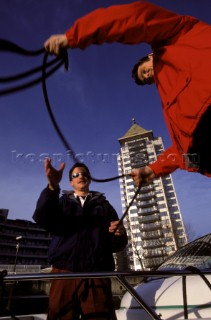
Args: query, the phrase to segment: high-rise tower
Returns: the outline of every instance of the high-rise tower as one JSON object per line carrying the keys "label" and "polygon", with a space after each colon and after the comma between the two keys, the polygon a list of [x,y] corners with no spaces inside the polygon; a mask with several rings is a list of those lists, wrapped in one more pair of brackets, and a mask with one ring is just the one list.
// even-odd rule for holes
{"label": "high-rise tower", "polygon": [[[187,243],[187,239],[183,222],[174,187],[171,174],[154,180],[153,182],[143,185],[133,204],[130,208],[127,216],[124,222],[129,239],[128,252],[129,265],[131,270],[137,270],[154,269],[170,255]],[[118,139],[121,146],[120,153],[118,157],[118,166],[119,174],[125,174],[130,173],[132,169],[147,165],[155,161],[157,157],[164,149],[163,143],[161,137],[155,138],[152,131],[149,131],[142,128],[133,119],[133,123],[131,127],[122,138]],[[123,212],[135,194],[135,187],[132,179],[129,174],[120,180],[120,189]]]}

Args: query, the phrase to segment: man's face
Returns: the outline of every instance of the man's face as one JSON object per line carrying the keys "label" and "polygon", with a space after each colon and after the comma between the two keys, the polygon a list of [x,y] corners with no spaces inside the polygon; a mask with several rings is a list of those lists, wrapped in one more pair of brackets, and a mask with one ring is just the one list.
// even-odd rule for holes
{"label": "man's face", "polygon": [[75,191],[84,191],[88,192],[89,190],[90,178],[85,169],[86,168],[80,167],[75,167],[72,173],[72,179],[70,182],[71,185]]}
{"label": "man's face", "polygon": [[138,77],[144,84],[146,84],[150,85],[154,83],[154,78],[153,61],[151,57],[150,60],[144,62],[139,66],[137,71]]}

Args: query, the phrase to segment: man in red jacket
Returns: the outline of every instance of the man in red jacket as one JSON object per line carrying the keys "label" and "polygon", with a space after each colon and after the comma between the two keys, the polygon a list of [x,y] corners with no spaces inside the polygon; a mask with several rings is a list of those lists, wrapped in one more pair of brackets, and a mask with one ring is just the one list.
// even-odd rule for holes
{"label": "man in red jacket", "polygon": [[[84,49],[90,45],[117,42],[128,44],[135,44],[143,42],[151,45],[153,55],[149,56],[149,60],[142,61],[133,71],[133,77],[145,84],[155,83],[160,95],[165,118],[172,141],[172,146],[162,153],[155,162],[146,167],[133,170],[131,175],[138,186],[143,182],[148,182],[157,177],[171,173],[179,168],[200,173],[211,176],[211,152],[207,143],[211,137],[209,119],[211,100],[211,83],[209,78],[211,73],[211,26],[198,20],[193,17],[180,15],[144,1],[139,1],[130,4],[118,5],[96,10],[77,20],[74,24],[65,34],[52,36],[45,42],[44,46],[49,53],[59,54],[60,48],[77,48]],[[148,80],[143,76],[148,73]]]}

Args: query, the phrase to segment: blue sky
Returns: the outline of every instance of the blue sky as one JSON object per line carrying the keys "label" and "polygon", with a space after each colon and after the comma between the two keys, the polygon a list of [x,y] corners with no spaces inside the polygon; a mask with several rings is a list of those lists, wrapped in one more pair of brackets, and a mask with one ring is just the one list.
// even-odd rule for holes
{"label": "blue sky", "polygon": [[[118,139],[124,135],[131,126],[133,116],[140,126],[148,130],[153,130],[155,136],[162,136],[166,148],[172,144],[163,118],[160,100],[155,85],[142,88],[135,86],[131,78],[131,68],[138,59],[150,52],[150,47],[145,44],[134,45],[106,44],[101,46],[91,46],[84,51],[77,49],[68,51],[70,68],[68,72],[64,72],[63,67],[47,81],[47,86],[50,100],[54,114],[63,133],[68,141],[80,158],[89,166],[93,176],[97,178],[106,178],[117,175],[116,155],[120,147]],[[0,97],[1,122],[0,133],[0,207],[9,209],[9,219],[31,219],[38,196],[47,183],[44,173],[43,159],[46,154],[50,155],[54,164],[58,166],[61,160],[66,161],[66,167],[61,185],[62,189],[69,189],[68,174],[68,169],[72,164],[71,160],[57,135],[49,118],[43,97],[41,84],[23,91],[9,95]],[[29,50],[36,50],[41,48],[45,40],[52,34],[64,33],[76,19],[97,8],[117,4],[133,2],[122,0],[60,0],[1,0],[0,13],[0,38],[9,40]],[[211,180],[201,175],[178,170],[172,175],[180,207],[185,224],[189,226],[196,237],[210,232],[210,206]],[[176,12],[194,16],[210,24],[211,0],[179,0],[175,1],[163,0],[152,0],[151,2]],[[23,57],[5,52],[0,52],[0,76],[12,75],[42,64],[42,56],[36,57]],[[117,211],[121,214],[119,183],[116,181],[102,184],[92,183],[92,189],[104,192]],[[1,89],[6,85],[1,84]]]}

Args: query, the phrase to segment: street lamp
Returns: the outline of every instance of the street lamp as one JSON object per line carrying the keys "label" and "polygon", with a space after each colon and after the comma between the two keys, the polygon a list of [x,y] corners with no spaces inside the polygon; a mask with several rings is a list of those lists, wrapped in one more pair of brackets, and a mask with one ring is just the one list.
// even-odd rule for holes
{"label": "street lamp", "polygon": [[18,236],[15,238],[17,242],[16,245],[16,252],[14,265],[13,270],[14,274],[15,273],[17,261],[19,248],[20,246],[20,242],[19,241],[24,237],[22,236]]}
{"label": "street lamp", "polygon": [[[14,265],[13,269],[13,273],[15,273],[17,261],[19,248],[20,244],[19,241],[24,237],[22,236],[18,236],[14,239],[16,239],[16,252]],[[15,282],[13,282],[11,287],[9,293],[8,301],[6,309],[7,310],[10,312],[11,308],[12,297],[15,285]]]}

